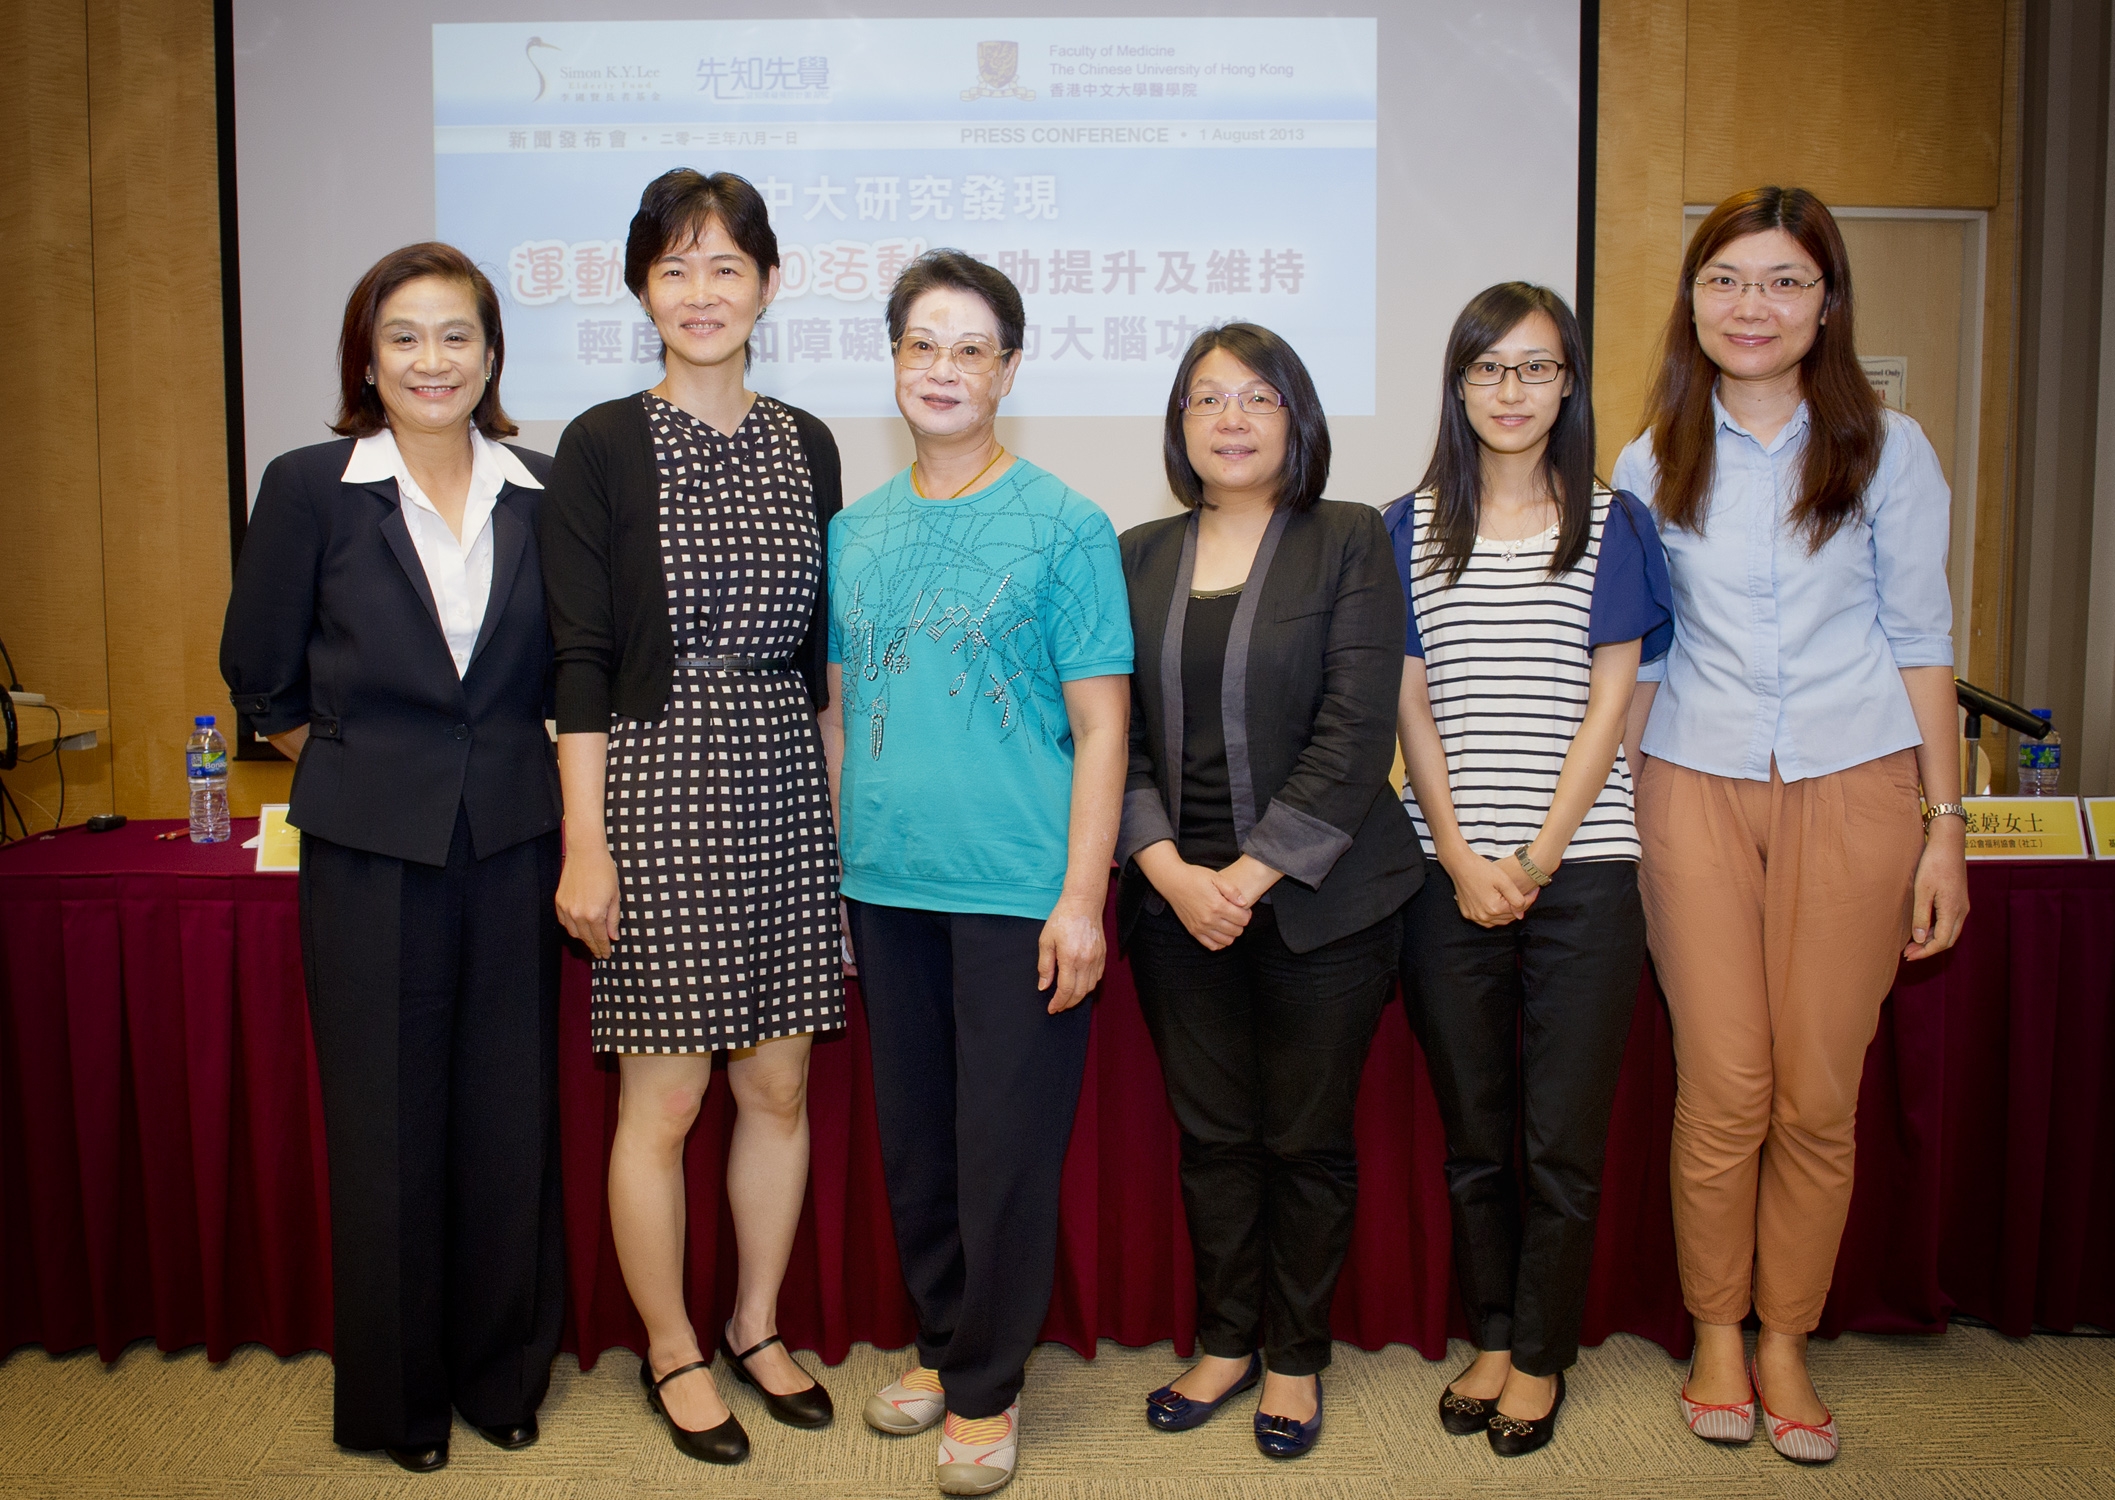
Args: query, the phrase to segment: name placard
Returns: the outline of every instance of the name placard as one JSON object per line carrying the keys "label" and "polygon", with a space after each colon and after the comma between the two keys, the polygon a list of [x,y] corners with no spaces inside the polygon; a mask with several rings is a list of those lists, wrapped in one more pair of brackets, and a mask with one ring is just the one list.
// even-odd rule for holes
{"label": "name placard", "polygon": [[1963,799],[1967,814],[1966,855],[1972,860],[2050,860],[2089,858],[2078,799],[2066,797],[1974,797]]}
{"label": "name placard", "polygon": [[287,821],[288,804],[265,804],[260,807],[259,831],[255,869],[259,872],[298,873],[300,868],[300,831]]}
{"label": "name placard", "polygon": [[2115,859],[2115,797],[2083,798],[2090,845],[2094,857],[2100,859]]}

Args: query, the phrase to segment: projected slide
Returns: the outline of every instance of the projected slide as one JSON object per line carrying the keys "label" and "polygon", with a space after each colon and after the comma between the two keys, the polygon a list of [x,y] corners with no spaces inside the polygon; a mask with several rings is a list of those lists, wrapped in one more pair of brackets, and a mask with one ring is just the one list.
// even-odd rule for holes
{"label": "projected slide", "polygon": [[1005,271],[1025,294],[1024,374],[1008,407],[1019,415],[1155,415],[1163,408],[1173,363],[1199,326],[1244,317],[1280,330],[1306,357],[1332,414],[1374,413],[1376,36],[1373,19],[1044,19],[478,24],[433,26],[436,232],[480,261],[506,300],[508,408],[524,420],[557,420],[652,383],[660,346],[622,279],[624,236],[643,184],[671,166],[740,172],[767,195],[783,259],[783,290],[755,338],[754,385],[827,417],[894,415],[883,304],[896,271],[929,246],[957,245]]}

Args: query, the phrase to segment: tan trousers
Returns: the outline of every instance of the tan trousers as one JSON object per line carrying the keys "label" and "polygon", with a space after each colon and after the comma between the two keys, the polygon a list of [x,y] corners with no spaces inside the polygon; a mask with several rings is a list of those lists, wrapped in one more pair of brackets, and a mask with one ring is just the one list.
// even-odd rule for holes
{"label": "tan trousers", "polygon": [[1678,1076],[1671,1170],[1674,1225],[1686,1306],[1703,1323],[1738,1323],[1752,1306],[1770,1330],[1802,1334],[1817,1326],[1830,1284],[1853,1184],[1855,1111],[1865,1055],[1908,937],[1912,883],[1923,845],[1915,752],[1903,750],[1831,775],[1785,784],[1773,769],[1768,783],[1709,775],[1655,759],[1644,763],[1635,810],[1643,849],[1640,883],[1652,956],[1670,1010]]}

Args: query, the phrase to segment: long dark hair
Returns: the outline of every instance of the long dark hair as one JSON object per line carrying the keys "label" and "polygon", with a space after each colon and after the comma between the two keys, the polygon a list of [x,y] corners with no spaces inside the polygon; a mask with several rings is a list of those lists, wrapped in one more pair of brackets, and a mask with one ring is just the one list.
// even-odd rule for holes
{"label": "long dark hair", "polygon": [[1298,513],[1311,510],[1323,496],[1333,454],[1327,421],[1309,372],[1293,348],[1273,331],[1251,323],[1237,322],[1200,331],[1179,363],[1170,392],[1164,426],[1163,462],[1170,489],[1192,511],[1204,505],[1203,482],[1188,458],[1183,401],[1198,362],[1215,349],[1224,350],[1283,396],[1288,427],[1286,451],[1274,505]]}
{"label": "long dark hair", "polygon": [[516,435],[519,430],[500,406],[500,385],[505,359],[499,299],[488,278],[463,251],[442,242],[421,242],[388,253],[364,274],[349,296],[342,323],[338,355],[341,386],[338,411],[330,430],[360,439],[383,431],[389,425],[378,392],[366,377],[375,360],[375,330],[383,303],[397,290],[415,280],[432,277],[461,284],[472,292],[491,364],[491,373],[471,420],[484,437],[495,440]]}
{"label": "long dark hair", "polygon": [[1459,581],[1473,553],[1481,507],[1483,446],[1467,415],[1463,390],[1463,368],[1502,340],[1519,322],[1538,312],[1548,315],[1558,331],[1561,356],[1571,385],[1547,439],[1539,472],[1560,513],[1558,538],[1548,571],[1553,578],[1574,568],[1585,553],[1591,528],[1594,479],[1594,428],[1584,344],[1576,317],[1564,300],[1548,288],[1518,281],[1496,284],[1473,297],[1458,316],[1449,337],[1443,362],[1441,412],[1435,453],[1417,488],[1434,492],[1435,504],[1426,576],[1445,571],[1449,585]]}
{"label": "long dark hair", "polygon": [[1858,508],[1878,466],[1885,435],[1882,406],[1857,360],[1849,257],[1832,214],[1813,193],[1800,188],[1762,187],[1735,194],[1717,206],[1698,228],[1683,259],[1676,296],[1662,340],[1660,363],[1647,396],[1642,427],[1650,430],[1658,475],[1654,509],[1670,524],[1701,533],[1707,518],[1716,447],[1711,405],[1719,371],[1698,341],[1694,320],[1694,281],[1704,266],[1734,239],[1775,229],[1786,232],[1822,271],[1825,296],[1815,342],[1800,363],[1801,387],[1810,412],[1798,496],[1789,516],[1790,527],[1803,534],[1810,551],[1818,550]]}

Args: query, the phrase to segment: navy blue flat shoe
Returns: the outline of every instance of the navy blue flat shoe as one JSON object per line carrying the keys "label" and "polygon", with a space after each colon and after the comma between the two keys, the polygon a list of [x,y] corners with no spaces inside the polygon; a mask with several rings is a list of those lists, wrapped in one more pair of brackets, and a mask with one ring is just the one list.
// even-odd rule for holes
{"label": "navy blue flat shoe", "polygon": [[1277,1459],[1290,1459],[1304,1455],[1314,1446],[1322,1432],[1324,1415],[1321,1384],[1317,1378],[1315,1414],[1306,1423],[1287,1416],[1265,1414],[1259,1410],[1254,1417],[1255,1440],[1259,1449],[1265,1456]]}
{"label": "navy blue flat shoe", "polygon": [[1170,1383],[1148,1394],[1146,1415],[1150,1424],[1159,1430],[1167,1432],[1185,1431],[1201,1425],[1229,1400],[1253,1388],[1262,1376],[1261,1354],[1252,1354],[1248,1369],[1239,1380],[1216,1400],[1208,1402],[1195,1401],[1175,1391]]}

